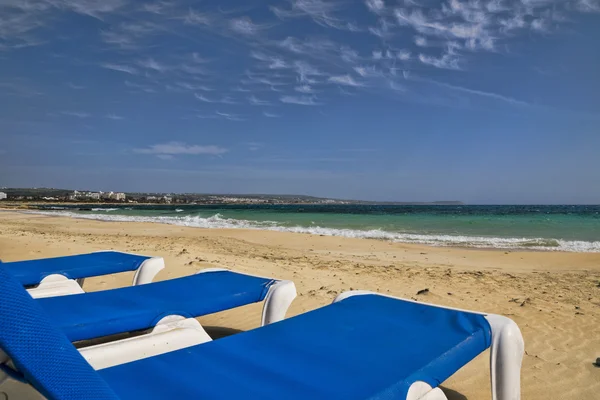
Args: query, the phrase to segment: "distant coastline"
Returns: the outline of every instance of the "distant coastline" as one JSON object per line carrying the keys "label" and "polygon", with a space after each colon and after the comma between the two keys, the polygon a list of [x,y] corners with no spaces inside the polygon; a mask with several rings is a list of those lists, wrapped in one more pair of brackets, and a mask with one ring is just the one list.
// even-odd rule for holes
{"label": "distant coastline", "polygon": [[1,188],[0,192],[5,193],[7,197],[0,202],[0,206],[34,208],[39,204],[46,206],[51,205],[81,205],[85,206],[120,205],[155,205],[159,204],[172,205],[211,205],[228,204],[250,205],[254,204],[293,205],[301,204],[310,205],[322,205],[326,204],[337,205],[466,205],[460,201],[435,201],[431,202],[409,201],[376,201],[339,199],[304,195],[274,194],[214,194],[192,193],[140,192],[124,192],[120,193],[96,191],[47,188]]}

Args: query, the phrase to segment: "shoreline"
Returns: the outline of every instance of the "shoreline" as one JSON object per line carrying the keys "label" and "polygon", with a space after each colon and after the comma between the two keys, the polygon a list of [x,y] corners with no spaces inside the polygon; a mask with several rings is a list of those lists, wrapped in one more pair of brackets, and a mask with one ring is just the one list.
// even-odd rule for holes
{"label": "shoreline", "polygon": [[[543,252],[466,249],[386,242],[376,240],[240,229],[202,229],[156,223],[99,221],[7,211],[0,214],[0,260],[10,261],[67,255],[108,249],[164,257],[167,267],[156,276],[157,281],[193,274],[201,269],[218,267],[294,281],[299,292],[287,315],[293,316],[330,303],[338,293],[354,289],[363,289],[434,304],[508,316],[518,324],[524,336],[526,353],[522,371],[522,397],[531,400],[593,398],[600,390],[599,370],[592,365],[600,348],[600,336],[595,334],[600,323],[600,253]],[[486,351],[444,383],[442,388],[450,400],[489,399],[489,351]],[[259,327],[261,304],[255,304],[199,318],[200,323],[215,336]],[[84,287],[87,292],[130,285],[133,273],[87,278]],[[429,289],[426,295],[417,295],[418,290]]]}
{"label": "shoreline", "polygon": [[[478,267],[468,262],[461,262],[460,259],[468,260],[467,254],[476,259],[483,258],[489,253],[501,259],[505,258],[511,261],[513,269],[527,271],[532,270],[531,265],[543,262],[546,267],[558,271],[587,270],[600,270],[600,253],[589,252],[543,251],[525,249],[481,248],[453,246],[439,246],[417,243],[396,242],[374,238],[359,238],[261,229],[192,227],[165,223],[129,221],[116,221],[88,218],[77,218],[64,216],[33,213],[19,210],[4,211],[0,210],[0,222],[6,223],[7,219],[17,219],[28,222],[36,220],[45,226],[64,227],[67,231],[74,226],[89,227],[98,225],[103,232],[122,232],[129,230],[138,232],[141,228],[147,237],[157,237],[166,233],[190,237],[225,237],[233,239],[243,239],[259,245],[278,244],[282,242],[289,243],[304,243],[298,247],[303,248],[306,241],[314,247],[308,251],[321,251],[328,250],[327,246],[354,247],[361,254],[366,251],[383,251],[387,253],[407,252],[404,259],[421,262],[430,261],[425,264],[434,264],[440,259],[455,261],[454,267]],[[574,265],[568,265],[569,260],[577,261]],[[504,267],[508,267],[504,261],[499,263]],[[1,218],[4,213],[8,218]],[[416,257],[426,255],[430,257]],[[479,268],[485,268],[484,264]]]}
{"label": "shoreline", "polygon": [[[483,250],[517,252],[541,252],[600,253],[600,241],[570,240],[553,238],[533,237],[502,237],[438,234],[397,232],[378,229],[367,230],[348,228],[333,228],[317,226],[292,226],[274,225],[268,226],[256,221],[224,218],[219,214],[209,217],[191,217],[201,219],[190,222],[177,216],[158,217],[152,216],[133,216],[107,213],[91,214],[77,213],[68,209],[62,210],[27,209],[3,209],[7,211],[19,212],[26,214],[109,222],[132,223],[153,223],[199,229],[236,229],[256,231],[266,231],[336,237],[340,237],[419,245],[438,248],[479,249]],[[109,206],[102,209],[115,210]],[[95,211],[100,212],[100,209],[91,209]]]}

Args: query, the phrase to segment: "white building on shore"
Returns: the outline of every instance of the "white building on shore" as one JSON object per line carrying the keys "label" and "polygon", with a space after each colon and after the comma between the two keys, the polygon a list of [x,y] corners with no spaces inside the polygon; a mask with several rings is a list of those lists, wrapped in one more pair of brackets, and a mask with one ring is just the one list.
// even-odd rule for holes
{"label": "white building on shore", "polygon": [[0,200],[8,199],[7,198],[7,194],[4,192],[0,192]]}
{"label": "white building on shore", "polygon": [[105,192],[99,191],[101,192],[81,192],[76,190],[69,196],[69,200],[75,201],[78,200],[99,200],[101,199],[106,200],[125,201],[126,197],[125,193]]}

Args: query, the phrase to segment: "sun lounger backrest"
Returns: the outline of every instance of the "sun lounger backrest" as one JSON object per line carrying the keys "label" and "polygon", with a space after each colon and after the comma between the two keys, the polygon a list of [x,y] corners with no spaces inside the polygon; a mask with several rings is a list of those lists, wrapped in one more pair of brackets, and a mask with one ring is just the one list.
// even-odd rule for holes
{"label": "sun lounger backrest", "polygon": [[19,372],[23,374],[26,381],[33,385],[42,395],[51,400],[108,399],[119,399],[106,383],[85,360],[65,336],[59,331],[37,303],[33,300],[20,283],[0,265],[0,292],[2,296],[0,303],[0,347],[12,360]]}

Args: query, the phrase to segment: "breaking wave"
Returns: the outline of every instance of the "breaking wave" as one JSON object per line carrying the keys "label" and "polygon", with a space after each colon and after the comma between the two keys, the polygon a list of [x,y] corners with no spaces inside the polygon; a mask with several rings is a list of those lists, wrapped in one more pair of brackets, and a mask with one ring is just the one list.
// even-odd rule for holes
{"label": "breaking wave", "polygon": [[[364,230],[321,227],[313,225],[309,227],[301,226],[284,226],[274,221],[254,221],[239,219],[225,218],[219,213],[208,217],[198,216],[136,216],[100,214],[83,214],[66,211],[27,211],[31,213],[85,219],[121,222],[147,222],[171,224],[182,226],[202,228],[251,229],[264,230],[356,238],[387,240],[397,242],[444,246],[486,248],[517,249],[543,250],[548,251],[589,252],[600,252],[600,241],[578,241],[542,238],[509,238],[436,234],[421,234],[401,232],[394,232],[377,229]],[[92,209],[105,211],[114,209]]]}

